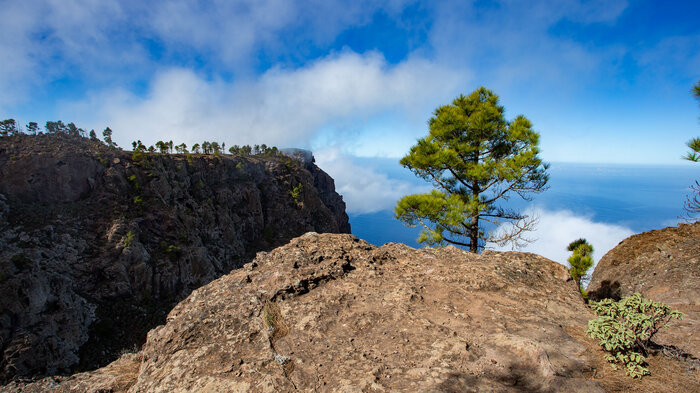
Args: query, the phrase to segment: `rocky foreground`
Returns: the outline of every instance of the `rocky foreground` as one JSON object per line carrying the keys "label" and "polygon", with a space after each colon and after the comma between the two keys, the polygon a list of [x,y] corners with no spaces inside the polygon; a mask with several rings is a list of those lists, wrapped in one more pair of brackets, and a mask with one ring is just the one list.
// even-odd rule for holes
{"label": "rocky foreground", "polygon": [[564,266],[531,253],[501,252],[470,253],[453,247],[417,250],[398,243],[376,247],[352,236],[309,233],[268,253],[262,251],[251,263],[195,291],[171,311],[166,324],[153,329],[141,351],[129,353],[102,369],[66,377],[52,377],[31,383],[16,381],[0,388],[0,392],[218,392],[659,392],[698,392],[700,373],[692,361],[657,354],[649,357],[651,375],[637,381],[609,367],[596,341],[585,336],[587,321],[595,317],[581,299],[575,285]]}
{"label": "rocky foreground", "polygon": [[583,330],[592,316],[578,295],[565,267],[534,254],[485,252],[482,256],[454,248],[417,250],[396,243],[377,248],[350,235],[321,235],[310,233],[268,253],[261,253],[246,266],[195,291],[169,314],[166,324],[151,331],[141,353],[126,356],[105,369],[64,379],[50,379],[25,388],[26,392],[51,387],[60,391],[199,392],[262,392],[313,391],[337,392],[390,391],[499,392],[540,391],[603,392],[601,385],[591,379],[593,371],[585,354],[586,347],[568,332]]}

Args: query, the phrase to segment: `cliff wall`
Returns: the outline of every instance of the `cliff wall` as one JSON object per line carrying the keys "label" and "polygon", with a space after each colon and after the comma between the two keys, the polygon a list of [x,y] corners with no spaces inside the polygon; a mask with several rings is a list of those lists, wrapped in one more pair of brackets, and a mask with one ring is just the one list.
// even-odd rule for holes
{"label": "cliff wall", "polygon": [[0,350],[0,379],[61,373],[101,366],[116,358],[121,351],[143,343],[146,332],[160,322],[175,303],[199,287],[248,262],[257,251],[270,249],[306,232],[350,232],[343,199],[335,192],[333,180],[315,165],[282,156],[240,156],[136,154],[108,148],[101,143],[65,135],[21,136],[0,138]]}

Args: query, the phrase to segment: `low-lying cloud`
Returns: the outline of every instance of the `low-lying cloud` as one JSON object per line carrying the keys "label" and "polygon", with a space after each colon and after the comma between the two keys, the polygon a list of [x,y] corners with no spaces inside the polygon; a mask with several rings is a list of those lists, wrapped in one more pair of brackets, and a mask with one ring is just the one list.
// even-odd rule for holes
{"label": "low-lying cloud", "polygon": [[412,58],[395,65],[389,65],[382,55],[374,52],[362,54],[349,51],[333,54],[298,69],[272,68],[253,80],[229,82],[218,79],[206,79],[188,69],[171,69],[158,74],[143,97],[121,90],[111,90],[95,93],[85,101],[66,105],[67,118],[80,119],[90,114],[92,118],[88,123],[91,128],[100,129],[108,125],[114,130],[117,141],[128,145],[132,140],[141,139],[148,144],[160,139],[182,141],[189,144],[201,141],[202,136],[232,144],[246,144],[263,143],[270,145],[307,147],[314,134],[321,128],[372,117],[393,110],[412,113],[452,97],[454,88],[463,84],[468,74],[441,67],[423,58]]}
{"label": "low-lying cloud", "polygon": [[[539,216],[539,222],[535,231],[528,233],[527,237],[535,240],[519,250],[538,254],[565,265],[570,254],[566,249],[569,243],[580,238],[585,238],[594,248],[594,260],[596,264],[602,256],[624,239],[634,234],[631,229],[620,225],[597,222],[590,217],[577,215],[570,211],[566,210],[551,211],[541,208],[530,208],[525,213],[530,216]],[[494,249],[504,251],[512,250],[510,246],[500,247],[495,245]]]}
{"label": "low-lying cloud", "polygon": [[417,187],[413,184],[388,177],[386,174],[378,172],[371,168],[353,162],[352,157],[343,153],[337,148],[330,148],[314,153],[317,164],[334,178],[337,192],[341,194],[347,206],[348,214],[360,214],[371,213],[384,210],[393,210],[396,203],[404,195],[429,191],[429,186]]}

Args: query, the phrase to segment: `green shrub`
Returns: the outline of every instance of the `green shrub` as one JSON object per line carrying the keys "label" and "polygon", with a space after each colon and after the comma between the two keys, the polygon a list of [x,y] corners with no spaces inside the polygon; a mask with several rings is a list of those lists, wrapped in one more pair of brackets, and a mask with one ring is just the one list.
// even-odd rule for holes
{"label": "green shrub", "polygon": [[145,152],[139,150],[135,150],[132,154],[132,161],[135,165],[140,166],[146,167],[148,166],[147,157]]}
{"label": "green shrub", "polygon": [[182,249],[178,246],[173,245],[169,245],[167,249],[166,248],[166,253],[171,262],[175,262],[179,259],[182,254]]}
{"label": "green shrub", "polygon": [[304,184],[300,183],[296,186],[295,186],[291,192],[291,195],[295,202],[300,203],[303,201],[302,195],[303,191],[303,185]]}
{"label": "green shrub", "polygon": [[134,237],[135,239],[135,234],[132,230],[128,231],[124,239],[123,240],[124,249],[128,250],[129,249],[130,249],[133,243]]}
{"label": "green shrub", "polygon": [[127,179],[133,186],[135,190],[138,190],[140,187],[140,183],[136,175],[132,175],[127,178]]}
{"label": "green shrub", "polygon": [[143,205],[144,200],[142,196],[139,195],[135,197],[134,196],[133,201],[134,205],[138,208],[141,208]]}
{"label": "green shrub", "polygon": [[599,340],[600,345],[610,354],[605,356],[615,370],[619,364],[625,367],[628,376],[640,378],[649,374],[646,361],[652,337],[662,328],[666,327],[672,318],[681,319],[683,314],[672,309],[666,304],[643,299],[640,293],[636,293],[617,302],[611,299],[605,299],[599,302],[591,302],[591,307],[598,317],[588,322],[588,329],[586,333],[591,337]]}

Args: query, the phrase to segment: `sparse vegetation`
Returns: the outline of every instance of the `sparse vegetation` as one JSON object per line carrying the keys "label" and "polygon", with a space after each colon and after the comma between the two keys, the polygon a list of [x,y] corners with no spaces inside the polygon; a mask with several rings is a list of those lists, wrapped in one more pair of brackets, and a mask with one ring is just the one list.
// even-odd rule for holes
{"label": "sparse vegetation", "polygon": [[292,189],[291,194],[292,197],[296,203],[302,203],[303,201],[303,185],[304,184],[300,183]]}
{"label": "sparse vegetation", "polygon": [[617,302],[611,299],[605,299],[599,302],[591,302],[591,307],[598,316],[596,319],[589,321],[587,333],[590,337],[597,339],[605,351],[609,353],[605,357],[615,369],[620,365],[625,368],[628,375],[635,378],[650,374],[645,360],[650,351],[649,346],[654,335],[661,329],[667,327],[670,320],[674,318],[681,319],[683,314],[672,309],[666,304],[644,299],[638,292]]}
{"label": "sparse vegetation", "polygon": [[[696,180],[694,185],[690,185],[691,191],[690,193],[686,198],[684,205],[686,220],[692,222],[700,219],[700,180]],[[686,145],[690,150],[683,158],[683,159],[694,162],[700,162],[700,137],[696,137],[687,142]],[[699,80],[693,88],[693,93],[700,102],[700,82]]]}
{"label": "sparse vegetation", "polygon": [[135,233],[131,230],[129,230],[125,236],[123,240],[124,249],[127,250],[131,248],[135,237]]}
{"label": "sparse vegetation", "polygon": [[128,177],[127,180],[131,183],[135,190],[139,190],[140,188],[140,183],[136,175],[135,174]]}
{"label": "sparse vegetation", "polygon": [[582,285],[582,281],[588,278],[587,272],[593,265],[593,257],[592,259],[593,247],[585,239],[581,238],[571,242],[566,249],[574,253],[567,259],[570,265],[569,271],[572,278],[576,282],[580,292],[585,301],[588,299],[588,294]]}
{"label": "sparse vegetation", "polygon": [[142,207],[144,200],[142,196],[138,195],[133,198],[133,203],[138,207]]}
{"label": "sparse vegetation", "polygon": [[268,333],[271,343],[284,336],[288,333],[288,328],[284,322],[278,305],[272,301],[268,301],[264,303],[262,313],[264,326]]}
{"label": "sparse vegetation", "polygon": [[[72,136],[89,138],[91,141],[100,142],[94,130],[87,131],[78,127],[73,122],[66,124],[60,120],[56,121],[47,121],[43,130],[48,134],[62,134]],[[22,129],[21,125],[14,119],[7,119],[0,122],[0,137],[15,136],[24,134],[29,135],[38,135],[42,133],[37,122],[30,122]],[[117,144],[111,139],[112,131],[108,126],[103,133],[106,145],[112,148],[118,148]]]}

